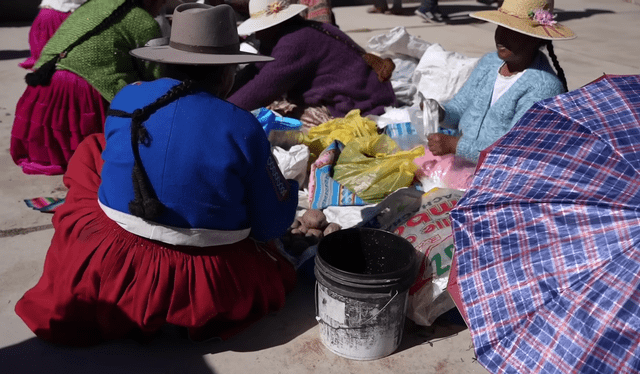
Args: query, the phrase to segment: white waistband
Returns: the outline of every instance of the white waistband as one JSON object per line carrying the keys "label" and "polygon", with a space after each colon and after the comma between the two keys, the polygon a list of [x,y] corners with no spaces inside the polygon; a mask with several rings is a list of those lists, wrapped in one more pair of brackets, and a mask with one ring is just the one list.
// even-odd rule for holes
{"label": "white waistband", "polygon": [[232,231],[205,229],[189,229],[173,227],[150,222],[139,217],[118,211],[107,206],[98,201],[99,205],[106,215],[126,231],[145,238],[158,241],[172,245],[178,245],[203,247],[232,244],[240,241],[248,237],[250,232],[250,228]]}

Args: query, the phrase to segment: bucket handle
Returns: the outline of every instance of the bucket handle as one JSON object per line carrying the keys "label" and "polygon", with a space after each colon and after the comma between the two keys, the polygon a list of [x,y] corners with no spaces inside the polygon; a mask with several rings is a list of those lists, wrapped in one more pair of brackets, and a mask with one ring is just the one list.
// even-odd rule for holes
{"label": "bucket handle", "polygon": [[362,322],[360,326],[353,326],[349,327],[345,326],[340,326],[335,328],[328,323],[321,319],[319,315],[318,298],[318,284],[316,281],[316,285],[314,289],[315,297],[315,308],[316,320],[320,323],[324,324],[332,328],[337,329],[344,329],[344,330],[365,328],[367,323],[373,320],[384,311],[386,307],[390,304],[399,293],[398,290],[395,290],[395,294],[391,298],[377,313],[366,320]]}

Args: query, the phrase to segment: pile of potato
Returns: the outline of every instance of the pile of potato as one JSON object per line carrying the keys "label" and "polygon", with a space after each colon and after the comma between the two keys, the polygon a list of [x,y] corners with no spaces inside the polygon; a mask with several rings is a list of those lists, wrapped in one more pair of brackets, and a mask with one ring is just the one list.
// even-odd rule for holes
{"label": "pile of potato", "polygon": [[296,218],[286,235],[281,238],[284,246],[293,256],[301,253],[310,246],[315,244],[326,235],[341,229],[340,225],[336,223],[331,223],[327,221],[326,217],[322,211],[317,209],[309,209],[301,216]]}

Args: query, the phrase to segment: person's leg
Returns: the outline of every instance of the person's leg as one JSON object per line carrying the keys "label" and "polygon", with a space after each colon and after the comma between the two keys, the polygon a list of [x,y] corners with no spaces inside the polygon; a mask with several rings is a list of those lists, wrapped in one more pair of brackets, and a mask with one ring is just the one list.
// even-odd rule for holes
{"label": "person's leg", "polygon": [[440,9],[438,4],[438,0],[432,0],[431,3],[432,3],[431,8],[431,12],[438,18],[438,22],[442,22],[447,21],[448,17],[447,15],[442,13]]}
{"label": "person's leg", "polygon": [[389,12],[392,14],[401,14],[402,12],[402,0],[393,0],[393,5]]}
{"label": "person's leg", "polygon": [[422,0],[421,3],[420,7],[418,9],[421,13],[425,13],[430,11],[431,10],[432,2],[434,1],[430,0]]}
{"label": "person's leg", "polygon": [[370,8],[366,11],[369,13],[383,13],[388,10],[388,6],[386,0],[374,0],[373,3],[373,7]]}
{"label": "person's leg", "polygon": [[427,22],[434,23],[440,23],[444,22],[443,16],[441,14],[438,7],[438,0],[422,0],[421,5],[417,10],[416,8],[415,14],[422,18]]}

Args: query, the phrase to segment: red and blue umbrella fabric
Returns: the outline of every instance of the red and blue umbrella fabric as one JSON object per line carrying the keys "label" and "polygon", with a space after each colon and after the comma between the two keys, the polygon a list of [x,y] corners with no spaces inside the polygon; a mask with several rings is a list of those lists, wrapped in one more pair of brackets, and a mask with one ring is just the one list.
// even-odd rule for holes
{"label": "red and blue umbrella fabric", "polygon": [[640,76],[604,76],[580,89],[536,103],[512,130],[488,149],[471,186],[451,213],[456,249],[449,290],[469,328],[478,361],[491,373],[640,373]]}

